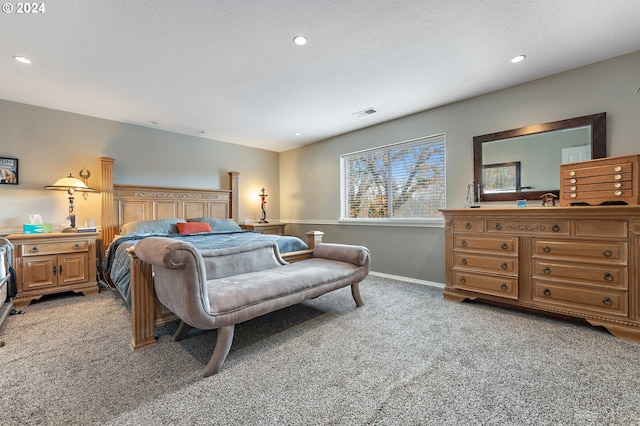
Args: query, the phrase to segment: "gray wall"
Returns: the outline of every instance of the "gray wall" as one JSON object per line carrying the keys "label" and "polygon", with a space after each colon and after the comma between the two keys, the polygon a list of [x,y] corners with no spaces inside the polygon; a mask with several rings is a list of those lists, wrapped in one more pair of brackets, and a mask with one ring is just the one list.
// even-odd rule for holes
{"label": "gray wall", "polygon": [[[279,200],[279,157],[278,153],[133,125],[0,100],[0,156],[19,158],[19,185],[0,185],[0,234],[21,230],[23,222],[28,222],[30,213],[41,213],[45,222],[51,222],[55,226],[61,224],[68,215],[67,193],[43,189],[58,179],[71,173],[76,177],[84,166],[90,171],[89,185],[97,189],[100,185],[100,168],[97,158],[103,156],[114,158],[114,182],[122,184],[154,185],[193,188],[228,188],[228,170],[240,171],[240,190],[239,213],[241,218],[260,219],[260,189],[264,186],[271,199]],[[78,224],[82,226],[88,217],[100,221],[100,195],[92,192],[85,201],[81,195],[76,195],[76,212]],[[268,217],[279,217],[278,203],[268,203]]]}
{"label": "gray wall", "polygon": [[640,95],[636,93],[639,86],[640,52],[631,54],[438,108],[329,139],[312,145],[281,153],[280,158],[280,208],[282,219],[294,222],[288,229],[296,234],[315,229],[325,231],[327,241],[367,245],[372,250],[374,271],[428,281],[444,282],[444,231],[442,227],[410,226],[373,226],[338,223],[340,208],[339,156],[344,153],[440,133],[446,133],[447,208],[461,208],[464,204],[467,184],[473,180],[473,163],[472,140],[473,136],[568,118],[602,112],[607,112],[607,156],[636,154],[640,153]]}

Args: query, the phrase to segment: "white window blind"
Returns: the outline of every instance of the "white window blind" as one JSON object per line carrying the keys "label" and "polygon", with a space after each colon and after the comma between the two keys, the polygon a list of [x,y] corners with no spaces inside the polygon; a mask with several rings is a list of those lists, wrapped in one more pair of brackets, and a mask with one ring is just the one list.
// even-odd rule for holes
{"label": "white window blind", "polygon": [[341,219],[417,219],[438,217],[442,215],[438,210],[445,207],[445,181],[444,134],[442,134],[353,153],[341,155]]}

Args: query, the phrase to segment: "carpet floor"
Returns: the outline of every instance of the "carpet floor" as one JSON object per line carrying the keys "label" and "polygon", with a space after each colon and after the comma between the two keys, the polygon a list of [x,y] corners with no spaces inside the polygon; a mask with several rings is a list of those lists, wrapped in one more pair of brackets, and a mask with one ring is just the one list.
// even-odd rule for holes
{"label": "carpet floor", "polygon": [[444,302],[441,289],[371,276],[360,285],[365,306],[356,309],[349,288],[237,325],[233,345],[221,373],[204,379],[202,372],[214,348],[216,331],[192,331],[182,342],[169,342],[176,324],[157,328],[158,344],[136,352],[129,350],[130,316],[119,295],[105,290],[94,296],[68,295],[47,297],[24,308],[25,314],[10,316],[1,331],[6,345],[0,348],[0,425],[16,425],[456,425],[640,425],[640,344],[612,337],[607,331],[587,325],[478,303]]}

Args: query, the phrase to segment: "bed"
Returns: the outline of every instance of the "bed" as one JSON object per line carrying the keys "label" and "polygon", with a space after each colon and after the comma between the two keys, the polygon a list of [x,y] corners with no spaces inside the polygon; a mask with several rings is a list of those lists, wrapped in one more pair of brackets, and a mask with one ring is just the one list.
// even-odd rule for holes
{"label": "bed", "polygon": [[[151,266],[137,258],[132,249],[135,244],[146,236],[161,235],[187,239],[199,248],[220,248],[246,244],[252,241],[275,240],[281,250],[283,259],[293,262],[310,258],[315,244],[322,242],[322,232],[314,231],[307,233],[307,242],[294,237],[282,237],[239,230],[237,225],[238,215],[238,204],[239,172],[229,171],[229,189],[195,189],[114,184],[113,173],[114,159],[102,156],[99,160],[101,168],[101,224],[102,238],[100,252],[104,257],[101,261],[104,276],[109,283],[116,287],[130,307],[132,323],[131,348],[136,349],[155,344],[154,327],[175,320],[175,316],[159,303],[155,296]],[[212,231],[176,232],[179,223],[190,223],[209,222]]]}

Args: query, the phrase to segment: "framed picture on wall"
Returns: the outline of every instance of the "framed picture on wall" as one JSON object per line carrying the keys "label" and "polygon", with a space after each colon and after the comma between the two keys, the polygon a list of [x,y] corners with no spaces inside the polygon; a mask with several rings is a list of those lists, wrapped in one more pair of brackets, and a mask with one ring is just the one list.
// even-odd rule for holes
{"label": "framed picture on wall", "polygon": [[14,158],[0,157],[0,184],[7,184],[18,185],[18,159]]}

